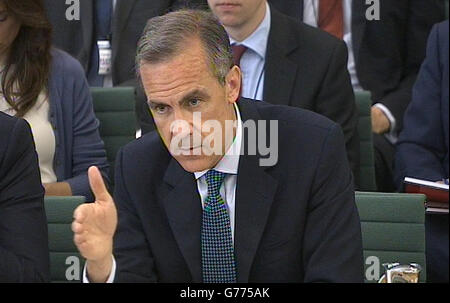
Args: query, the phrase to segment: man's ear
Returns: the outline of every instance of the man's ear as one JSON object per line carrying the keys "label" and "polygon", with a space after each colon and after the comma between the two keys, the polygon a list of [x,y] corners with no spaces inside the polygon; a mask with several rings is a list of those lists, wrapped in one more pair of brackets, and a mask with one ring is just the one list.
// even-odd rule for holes
{"label": "man's ear", "polygon": [[237,66],[233,66],[228,73],[225,80],[226,90],[227,101],[231,104],[235,103],[235,102],[239,99],[240,95],[242,80],[242,74],[240,68]]}

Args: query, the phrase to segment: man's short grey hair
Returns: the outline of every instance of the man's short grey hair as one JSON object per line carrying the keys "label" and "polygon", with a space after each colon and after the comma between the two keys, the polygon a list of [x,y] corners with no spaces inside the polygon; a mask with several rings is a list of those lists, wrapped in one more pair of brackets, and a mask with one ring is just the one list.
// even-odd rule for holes
{"label": "man's short grey hair", "polygon": [[150,19],[139,42],[136,61],[137,69],[138,74],[140,65],[147,63],[155,64],[167,61],[173,58],[182,52],[186,42],[190,39],[199,37],[202,42],[207,55],[212,73],[219,81],[223,86],[225,83],[225,79],[233,64],[233,57],[229,38],[225,30],[218,20],[211,12],[202,10],[190,9],[184,9]]}

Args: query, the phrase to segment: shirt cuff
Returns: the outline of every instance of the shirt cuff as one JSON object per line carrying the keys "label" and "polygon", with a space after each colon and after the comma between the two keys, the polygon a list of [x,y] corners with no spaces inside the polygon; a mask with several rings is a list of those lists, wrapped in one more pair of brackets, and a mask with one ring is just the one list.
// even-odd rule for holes
{"label": "shirt cuff", "polygon": [[388,133],[384,134],[387,140],[394,144],[396,143],[398,139],[398,135],[396,132],[396,120],[392,113],[391,112],[386,106],[381,103],[377,103],[373,105],[378,108],[385,114],[388,119],[390,123],[390,128]]}
{"label": "shirt cuff", "polygon": [[[111,272],[106,282],[107,283],[113,283],[116,271],[116,262],[114,257],[112,254],[112,267]],[[90,282],[87,276],[87,261],[86,263],[83,270],[83,283],[90,283]]]}

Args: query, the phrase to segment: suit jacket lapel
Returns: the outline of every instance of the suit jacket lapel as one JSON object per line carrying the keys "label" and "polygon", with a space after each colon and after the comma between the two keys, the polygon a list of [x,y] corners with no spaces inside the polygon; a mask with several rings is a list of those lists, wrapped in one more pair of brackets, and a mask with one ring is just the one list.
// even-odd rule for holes
{"label": "suit jacket lapel", "polygon": [[296,34],[291,34],[291,29],[284,17],[271,6],[271,26],[268,41],[265,66],[264,95],[264,101],[277,104],[289,105],[292,91],[294,87],[298,67],[296,63],[290,60],[288,56],[294,50],[299,47],[299,42]]}
{"label": "suit jacket lapel", "polygon": [[[259,162],[260,156],[241,155],[238,172],[236,192],[235,211],[235,250],[239,284],[248,282],[253,261],[266,225],[270,210],[277,187],[277,182],[273,177],[269,175],[265,168],[260,166]],[[257,121],[261,119],[249,101],[240,101],[239,106],[241,110],[242,118],[243,122],[250,120]],[[244,137],[243,146],[247,152],[248,140]]]}
{"label": "suit jacket lapel", "polygon": [[81,21],[83,37],[83,48],[81,57],[80,61],[85,62],[86,66],[83,66],[86,71],[88,70],[90,64],[91,52],[93,42],[94,34],[94,2],[90,0],[81,0],[80,5],[80,9]]}
{"label": "suit jacket lapel", "polygon": [[165,210],[172,230],[179,248],[189,268],[194,283],[198,283],[202,282],[201,256],[201,233],[202,211],[201,200],[197,188],[197,184],[194,175],[185,171],[173,158],[165,174],[164,180],[168,185],[161,201]]}
{"label": "suit jacket lapel", "polygon": [[113,55],[112,60],[114,66],[116,62],[118,45],[119,45],[122,32],[128,21],[133,8],[137,1],[138,0],[117,0],[116,6],[115,8],[113,21],[112,28],[112,43]]}

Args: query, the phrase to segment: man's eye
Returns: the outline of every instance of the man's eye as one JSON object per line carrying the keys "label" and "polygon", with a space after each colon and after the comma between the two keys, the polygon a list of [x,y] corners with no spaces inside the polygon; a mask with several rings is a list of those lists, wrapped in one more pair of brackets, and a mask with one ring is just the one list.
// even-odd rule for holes
{"label": "man's eye", "polygon": [[193,99],[189,101],[189,106],[194,107],[198,106],[199,105],[201,101],[198,99]]}
{"label": "man's eye", "polygon": [[5,11],[1,12],[0,13],[0,22],[3,22],[7,20],[8,16],[7,12],[3,12]]}
{"label": "man's eye", "polygon": [[154,105],[156,106],[152,106],[152,110],[159,114],[163,114],[166,113],[167,109],[167,106],[161,105]]}

